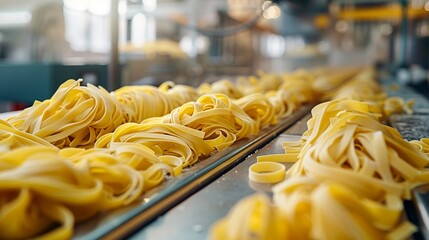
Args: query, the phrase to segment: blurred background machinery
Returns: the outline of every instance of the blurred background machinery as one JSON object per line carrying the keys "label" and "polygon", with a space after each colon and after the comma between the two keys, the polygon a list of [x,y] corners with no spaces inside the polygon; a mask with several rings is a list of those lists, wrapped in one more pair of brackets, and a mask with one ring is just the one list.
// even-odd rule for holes
{"label": "blurred background machinery", "polygon": [[426,95],[429,64],[429,0],[292,0],[271,2],[262,0],[38,0],[31,1],[19,0],[5,0],[0,2],[0,72],[1,76],[0,101],[0,111],[6,111],[19,106],[31,104],[33,100],[42,100],[50,96],[60,83],[69,78],[83,78],[85,82],[101,85],[112,90],[124,85],[143,84],[157,85],[169,80],[194,86],[226,77],[254,74],[260,69],[271,72],[282,72],[304,67],[324,65],[375,65],[396,78],[400,83],[418,86]]}

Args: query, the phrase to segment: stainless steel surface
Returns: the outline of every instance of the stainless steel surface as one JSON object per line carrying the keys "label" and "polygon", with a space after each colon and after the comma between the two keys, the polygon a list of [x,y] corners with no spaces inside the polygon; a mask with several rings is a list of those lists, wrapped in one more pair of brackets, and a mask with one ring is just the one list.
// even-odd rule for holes
{"label": "stainless steel surface", "polygon": [[404,139],[409,140],[417,140],[425,137],[429,137],[429,130],[428,126],[429,120],[429,101],[423,96],[417,92],[410,88],[406,86],[401,86],[397,88],[388,87],[393,83],[391,82],[387,82],[383,84],[385,86],[385,90],[389,96],[398,96],[402,98],[407,101],[413,99],[414,100],[413,113],[412,115],[402,114],[394,115],[390,117],[390,124],[400,132]]}
{"label": "stainless steel surface", "polygon": [[418,139],[429,137],[429,129],[428,125],[429,121],[429,115],[395,115],[390,118],[391,125],[395,127],[401,134],[403,138],[409,141],[412,140],[420,140]]}
{"label": "stainless steel surface", "polygon": [[280,121],[278,125],[263,130],[260,135],[239,141],[232,146],[202,161],[188,169],[184,173],[178,177],[170,180],[161,186],[148,193],[143,197],[141,202],[125,208],[99,215],[98,216],[78,225],[75,230],[74,239],[96,239],[101,238],[114,239],[123,238],[145,225],[178,204],[186,198],[205,186],[242,160],[247,156],[279,135],[298,120],[308,113],[312,106],[308,105],[303,107],[293,115]]}
{"label": "stainless steel surface", "polygon": [[[229,212],[231,207],[244,197],[252,194],[256,192],[263,192],[270,195],[271,184],[259,184],[251,182],[248,178],[248,170],[251,164],[256,163],[256,156],[277,153],[282,153],[281,143],[285,141],[291,141],[299,139],[299,136],[293,135],[282,134],[264,147],[250,155],[247,159],[220,177],[198,192],[187,199],[153,222],[134,234],[131,239],[206,239],[210,229],[214,222],[223,217]],[[425,237],[429,238],[427,226],[429,226],[429,186],[414,192],[419,200],[417,205],[419,208],[422,228],[425,233]],[[425,99],[406,87],[402,87],[400,90],[389,94],[391,96],[405,96],[408,98],[414,98],[419,107],[417,113],[421,115],[426,105]],[[310,118],[310,114],[307,115],[285,131],[285,133],[301,135],[306,129],[306,121]],[[287,170],[293,164],[286,164]],[[419,123],[420,125],[424,126],[427,124]],[[404,130],[399,131],[404,134]]]}
{"label": "stainless steel surface", "polygon": [[307,121],[311,118],[311,114],[309,113],[301,119],[292,126],[285,131],[285,134],[294,135],[302,135],[307,129]]}
{"label": "stainless steel surface", "polygon": [[[284,152],[281,144],[285,141],[293,141],[298,140],[300,136],[282,134],[265,146],[249,155],[246,160],[239,164],[223,175],[218,178],[207,186],[178,205],[165,214],[159,217],[153,222],[133,235],[131,239],[141,240],[146,239],[206,239],[211,225],[217,220],[225,216],[231,207],[241,199],[256,192],[264,192],[269,195],[272,184],[260,184],[252,182],[248,179],[248,170],[251,164],[256,163],[256,156]],[[286,169],[291,167],[293,163],[286,163]]]}
{"label": "stainless steel surface", "polygon": [[419,231],[424,239],[429,239],[429,185],[424,185],[416,188],[412,191],[413,201],[416,208],[417,218],[419,229]]}

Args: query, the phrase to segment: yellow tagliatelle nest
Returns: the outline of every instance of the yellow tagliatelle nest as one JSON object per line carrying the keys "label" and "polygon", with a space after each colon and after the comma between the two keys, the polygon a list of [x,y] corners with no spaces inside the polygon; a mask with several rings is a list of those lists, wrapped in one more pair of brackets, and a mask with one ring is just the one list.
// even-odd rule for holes
{"label": "yellow tagliatelle nest", "polygon": [[413,110],[412,109],[414,104],[414,100],[409,100],[405,102],[403,98],[397,97],[391,97],[386,99],[380,104],[383,106],[384,114],[388,117],[393,114],[402,114],[400,113],[412,114]]}
{"label": "yellow tagliatelle nest", "polygon": [[292,114],[299,109],[302,105],[314,102],[317,97],[316,92],[312,87],[311,83],[309,79],[305,77],[301,77],[300,74],[290,76],[285,78],[285,80],[277,91],[269,91],[264,94],[269,98],[269,100],[273,105],[276,111],[276,115],[280,118],[288,116]]}
{"label": "yellow tagliatelle nest", "polygon": [[370,73],[364,73],[357,76],[343,85],[338,89],[329,95],[331,99],[351,99],[359,101],[375,102],[384,100],[387,96],[383,91],[381,87],[374,79],[375,77],[375,73],[368,72]]}
{"label": "yellow tagliatelle nest", "polygon": [[189,86],[183,85],[177,85],[172,82],[164,82],[164,83],[160,85],[159,89],[165,93],[173,108],[171,110],[182,105],[183,104],[190,101],[195,101],[198,97],[199,96],[198,91],[194,88]]}
{"label": "yellow tagliatelle nest", "polygon": [[[125,87],[110,94],[101,88],[80,86],[78,81],[66,81],[49,101],[39,102],[16,117],[11,118],[9,123],[0,121],[0,148],[5,151],[0,151],[0,238],[30,238],[36,236],[51,238],[70,238],[74,223],[88,218],[100,212],[129,204],[139,199],[142,194],[165,181],[166,175],[178,176],[183,168],[191,165],[216,150],[222,150],[236,141],[256,134],[265,126],[277,123],[277,119],[291,114],[304,104],[315,101],[320,94],[314,85],[330,90],[349,78],[353,71],[342,71],[333,74],[323,69],[311,72],[299,71],[283,76],[261,73],[259,77],[242,78],[237,85],[226,81],[219,81],[211,85],[201,85],[200,92],[224,94],[209,94],[198,97],[198,92],[193,88],[168,82],[158,88],[147,86]],[[274,188],[274,204],[262,195],[252,197],[242,205],[238,205],[229,219],[222,222],[214,232],[222,238],[236,239],[254,237],[265,239],[280,238],[352,237],[361,238],[381,237],[386,235],[407,236],[412,229],[406,222],[398,224],[402,212],[401,199],[407,197],[409,188],[428,177],[422,169],[426,162],[422,154],[413,154],[400,146],[406,146],[395,131],[377,125],[385,106],[391,106],[395,113],[399,102],[395,99],[382,105],[357,103],[347,100],[320,105],[313,110],[313,119],[309,121],[309,129],[300,141],[284,145],[287,153],[275,156],[276,161],[299,161],[288,174],[288,180]],[[278,163],[258,163],[250,174],[252,180],[273,183],[284,178],[283,164]],[[368,146],[374,141],[379,143],[375,148],[387,150],[387,163]],[[339,222],[345,222],[357,231],[328,230]],[[322,206],[330,206],[340,218],[332,220],[329,211],[323,211]],[[362,92],[379,91],[369,84]],[[355,205],[363,209],[359,214],[351,214]],[[342,176],[347,180],[337,181],[335,175]],[[95,141],[95,148],[87,149],[73,147],[92,147]],[[309,217],[321,220],[309,222]],[[353,207],[346,203],[344,199],[353,203]],[[363,218],[368,224],[360,224]],[[58,150],[51,143],[63,149]],[[381,216],[390,216],[384,220]]]}
{"label": "yellow tagliatelle nest", "polygon": [[107,133],[111,132],[123,122],[123,117],[120,105],[116,98],[108,93],[105,89],[96,87],[90,84],[86,87],[80,85],[80,81],[68,80],[60,86],[51,99],[40,102],[36,101],[33,106],[26,109],[16,116],[9,118],[8,121],[15,127],[23,131],[30,133],[47,141],[58,147],[91,147],[98,138]]}
{"label": "yellow tagliatelle nest", "polygon": [[2,165],[0,165],[0,204],[1,208],[0,215],[0,238],[5,239],[31,238],[37,236],[48,239],[67,239],[71,237],[72,232],[75,221],[80,221],[88,218],[100,211],[123,205],[135,199],[140,195],[143,185],[143,178],[138,172],[127,166],[119,163],[108,154],[89,154],[80,158],[76,157],[71,159],[61,156],[57,149],[41,146],[35,147],[24,147],[8,152],[0,154]]}
{"label": "yellow tagliatelle nest", "polygon": [[118,98],[125,115],[125,122],[134,122],[139,123],[146,119],[153,117],[159,117],[168,114],[175,108],[189,101],[193,101],[197,99],[198,95],[197,91],[191,87],[180,85],[175,85],[171,82],[165,82],[158,88],[151,86],[125,86],[115,91],[115,94]]}
{"label": "yellow tagliatelle nest", "polygon": [[262,194],[256,194],[249,197],[245,198],[232,208],[227,217],[217,222],[210,230],[210,239],[232,239],[236,240],[255,239],[287,239],[287,230],[284,219],[284,215],[280,213],[276,207],[271,204],[269,198]]}
{"label": "yellow tagliatelle nest", "polygon": [[208,94],[202,96],[195,102],[189,102],[174,110],[169,114],[157,120],[166,123],[174,123],[183,125],[193,129],[199,130],[205,133],[204,138],[207,143],[213,148],[221,150],[229,146],[234,143],[236,139],[241,139],[259,133],[259,126],[257,122],[248,115],[236,104],[231,101],[226,95],[220,94]]}
{"label": "yellow tagliatelle nest", "polygon": [[243,96],[242,92],[230,81],[225,79],[221,80],[219,80],[211,84],[205,83],[201,84],[198,88],[198,93],[199,91],[200,95],[206,94],[210,94],[219,93],[224,94],[231,98],[235,99],[239,98]]}
{"label": "yellow tagliatelle nest", "polygon": [[[382,111],[378,105],[349,100],[337,100],[318,105],[312,111],[313,116],[308,122],[308,131],[304,133],[300,141],[284,144],[285,154],[272,156],[272,162],[296,162],[287,173],[287,180],[273,187],[274,197],[274,207],[267,201],[263,201],[256,195],[238,204],[226,218],[215,224],[210,235],[215,239],[246,239],[253,235],[260,239],[388,239],[393,238],[406,239],[415,231],[415,227],[403,219],[403,209],[402,200],[410,198],[410,189],[416,185],[429,181],[429,172],[425,168],[429,162],[429,157],[404,140],[396,130],[380,123],[378,119]],[[285,227],[284,232],[270,229],[278,235],[269,235],[267,226],[274,226],[278,224]],[[233,229],[238,225],[247,225],[240,228],[244,231],[236,234]],[[424,141],[412,143],[424,149]],[[270,161],[270,155],[257,160],[260,161]],[[268,213],[280,211],[280,217]],[[347,229],[337,228],[342,224],[347,224]],[[254,223],[258,221],[268,221],[263,225]],[[256,219],[246,223],[245,219]]]}
{"label": "yellow tagliatelle nest", "polygon": [[9,123],[5,121],[0,119],[0,153],[16,149],[21,147],[28,146],[44,146],[56,148],[48,142],[38,137],[28,133],[19,130],[14,127]]}
{"label": "yellow tagliatelle nest", "polygon": [[339,184],[329,182],[319,183],[313,179],[306,177],[294,177],[273,187],[274,204],[267,197],[261,194],[257,194],[244,198],[234,206],[226,217],[213,225],[210,231],[211,239],[232,239],[236,240],[255,239],[354,239],[406,239],[416,228],[408,222],[397,224],[397,220],[400,215],[400,211],[392,211],[376,201],[365,199]]}
{"label": "yellow tagliatelle nest", "polygon": [[275,113],[275,110],[269,99],[262,94],[251,94],[236,100],[233,102],[236,104],[248,115],[257,122],[259,128],[263,128],[270,125],[274,125],[278,123],[277,117]]}
{"label": "yellow tagliatelle nest", "polygon": [[[124,145],[120,143],[135,143],[151,150],[156,156],[165,158],[169,156],[182,161],[183,166],[187,166],[196,162],[201,155],[208,155],[213,150],[203,141],[204,133],[175,123],[158,123],[149,122],[141,124],[128,123],[121,126],[112,133],[104,136],[98,140],[95,146],[101,148],[109,148],[113,150]],[[139,155],[135,156],[129,156],[131,160]],[[145,157],[143,154],[139,157]],[[151,166],[148,162],[147,166]]]}
{"label": "yellow tagliatelle nest", "polygon": [[339,100],[345,99],[361,101],[374,103],[379,105],[382,109],[382,113],[385,119],[394,114],[402,114],[400,113],[412,114],[412,108],[414,104],[414,100],[408,100],[406,103],[401,97],[388,97],[383,91],[381,87],[375,80],[375,70],[371,69],[367,69],[356,76],[351,80],[343,85],[338,89],[332,93],[327,94],[328,98]]}

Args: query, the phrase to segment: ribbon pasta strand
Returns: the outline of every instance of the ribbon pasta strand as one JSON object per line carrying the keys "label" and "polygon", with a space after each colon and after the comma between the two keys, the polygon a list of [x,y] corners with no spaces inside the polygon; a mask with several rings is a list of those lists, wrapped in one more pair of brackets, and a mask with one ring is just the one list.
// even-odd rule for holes
{"label": "ribbon pasta strand", "polygon": [[[313,117],[307,122],[308,128],[299,142],[284,143],[285,155],[275,156],[273,160],[279,162],[282,157],[288,162],[297,161],[287,172],[287,180],[273,187],[274,203],[285,217],[281,220],[272,218],[264,219],[270,224],[278,220],[287,229],[288,239],[389,239],[396,236],[402,239],[409,237],[417,228],[402,218],[403,210],[402,199],[410,199],[410,189],[418,184],[429,181],[429,172],[425,168],[429,162],[429,158],[425,153],[423,141],[409,143],[394,129],[379,122],[383,112],[379,105],[351,100],[336,100],[317,105],[312,111]],[[256,211],[251,217],[235,210],[211,228],[211,235],[215,240],[221,236],[225,239],[244,239],[256,229],[241,229],[246,232],[239,236],[231,234],[231,228],[245,218],[257,218],[263,221]],[[241,202],[233,209],[242,209],[247,204],[257,204],[256,194],[245,203]],[[269,239],[258,233],[259,239]],[[268,156],[263,158],[264,163],[270,160]],[[420,146],[421,152],[411,144]],[[337,228],[344,223],[347,228]]]}
{"label": "ribbon pasta strand", "polygon": [[9,118],[7,121],[20,130],[27,132],[42,138],[60,148],[67,147],[91,147],[98,138],[107,133],[111,132],[123,122],[123,117],[120,105],[116,98],[109,94],[105,89],[96,87],[90,84],[86,87],[80,85],[80,81],[68,80],[60,86],[51,99],[40,102],[36,101],[33,106],[26,109],[16,116]]}

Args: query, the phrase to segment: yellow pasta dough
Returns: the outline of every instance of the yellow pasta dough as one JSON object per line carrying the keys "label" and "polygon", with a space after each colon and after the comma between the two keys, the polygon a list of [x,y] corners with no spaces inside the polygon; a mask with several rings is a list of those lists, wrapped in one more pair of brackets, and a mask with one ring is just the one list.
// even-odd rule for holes
{"label": "yellow pasta dough", "polygon": [[218,93],[223,94],[231,98],[238,99],[236,98],[240,98],[244,95],[243,94],[231,81],[224,79],[223,80],[219,80],[211,84],[205,83],[201,84],[198,89],[198,91],[200,95],[209,94],[213,94]]}
{"label": "yellow pasta dough", "polygon": [[[62,239],[71,237],[74,223],[84,220],[100,212],[127,205],[137,200],[147,191],[163,183],[167,175],[178,176],[183,168],[196,163],[200,158],[210,155],[215,149],[222,150],[239,140],[256,134],[265,126],[277,124],[278,118],[293,114],[301,105],[314,101],[318,96],[313,86],[320,74],[329,75],[324,69],[310,73],[300,70],[286,77],[260,72],[258,77],[243,78],[235,85],[228,81],[219,81],[211,85],[200,85],[199,93],[213,93],[200,96],[196,89],[167,82],[158,87],[144,86],[124,87],[110,94],[106,90],[92,86],[80,86],[80,81],[69,80],[62,84],[52,98],[35,104],[18,115],[0,123],[0,238],[20,239],[38,237],[48,239]],[[273,238],[291,235],[292,230],[283,227],[287,217],[278,206],[272,205],[266,197],[259,195],[246,202],[244,212],[250,219],[238,217],[230,222],[220,224],[230,232],[221,236]],[[296,160],[305,154],[299,152],[306,141],[311,142],[330,126],[313,121],[311,130],[300,142],[285,147],[291,149],[283,156]],[[317,113],[324,123],[328,117],[339,115],[341,107],[357,105],[345,102],[321,107]],[[277,166],[275,180],[263,180],[270,182],[280,181],[286,175],[281,163],[260,162],[254,170],[259,173],[258,166],[266,165]],[[324,85],[321,79],[319,85],[332,87],[348,78],[351,72],[345,70],[335,75]],[[397,179],[425,179],[426,175],[405,168]],[[397,163],[418,168],[424,164],[420,158],[404,164],[400,159]],[[376,107],[357,106],[365,110],[372,109],[371,118],[376,120],[380,110]],[[398,181],[402,186],[389,185],[389,194],[403,188],[403,182]],[[386,196],[389,207],[397,203],[397,196]],[[240,227],[235,231],[226,227],[230,224]],[[308,164],[301,164],[304,170]]]}
{"label": "yellow pasta dough", "polygon": [[[170,156],[180,158],[183,162],[183,166],[187,166],[196,162],[201,155],[207,155],[211,153],[212,149],[203,139],[205,133],[185,126],[173,123],[154,123],[148,122],[143,124],[129,123],[122,125],[116,129],[113,133],[105,135],[96,142],[95,147],[100,148],[109,148],[113,150],[124,145],[117,143],[135,143],[143,146],[144,149],[150,148],[156,156]],[[143,153],[140,157],[144,157]]]}
{"label": "yellow pasta dough", "polygon": [[73,148],[64,149],[60,151],[52,147],[38,146],[23,147],[7,152],[0,153],[0,239],[19,239],[37,236],[43,239],[66,239],[70,237],[73,231],[74,222],[81,221],[93,216],[98,212],[126,205],[140,197],[144,189],[146,172],[140,172],[127,165],[116,160],[107,150],[93,149],[89,150]]}
{"label": "yellow pasta dough", "polygon": [[273,187],[273,204],[264,194],[255,194],[245,198],[236,204],[225,218],[215,223],[210,230],[210,239],[232,239],[236,240],[255,239],[295,239],[299,240],[312,239],[405,239],[415,230],[414,226],[407,222],[398,224],[398,217],[402,212],[398,209],[394,210],[388,209],[378,202],[363,198],[341,185],[330,182],[320,183],[309,177],[293,177]]}
{"label": "yellow pasta dough", "polygon": [[161,118],[154,120],[166,123],[174,123],[182,125],[201,131],[205,133],[204,138],[207,143],[213,148],[221,150],[233,144],[237,139],[241,139],[259,133],[259,124],[248,115],[236,104],[231,101],[230,98],[223,94],[207,94],[198,98],[197,102],[189,102],[174,110],[169,114]]}
{"label": "yellow pasta dough", "polygon": [[270,102],[269,99],[262,94],[251,94],[236,100],[233,102],[236,104],[249,116],[258,123],[258,128],[263,128],[268,126],[277,124],[278,120],[273,106]]}
{"label": "yellow pasta dough", "polygon": [[242,199],[238,204],[233,207],[227,217],[217,222],[210,230],[210,239],[232,239],[236,240],[255,239],[286,239],[288,230],[285,225],[284,215],[280,213],[276,207],[271,204],[269,198],[261,194],[256,194],[249,197]]}
{"label": "yellow pasta dough", "polygon": [[[251,222],[245,223],[244,219],[258,218],[258,221],[267,221],[266,225],[277,224],[284,226],[287,236],[279,235],[270,238],[306,239],[406,239],[415,231],[415,227],[402,218],[403,210],[402,199],[410,199],[410,189],[416,185],[429,181],[429,171],[425,169],[429,162],[429,157],[406,141],[402,137],[396,130],[379,122],[382,111],[380,105],[349,100],[335,100],[317,105],[312,111],[313,116],[307,123],[308,129],[303,135],[300,141],[284,143],[285,154],[258,158],[259,163],[296,162],[286,173],[288,179],[273,187],[274,199],[274,207],[279,209],[284,218],[269,217],[262,220],[257,211],[241,210],[252,204],[258,204],[257,194],[236,205],[227,217],[214,225],[211,231],[212,239],[245,239],[249,236],[256,236],[255,239],[270,239],[253,227]],[[246,224],[240,234],[231,235],[232,228],[238,224]],[[420,142],[413,142],[414,145],[423,146]],[[348,226],[344,228],[338,228],[342,225]],[[279,223],[274,221],[284,221]]]}
{"label": "yellow pasta dough", "polygon": [[68,80],[60,86],[51,99],[42,102],[36,101],[33,106],[26,109],[16,116],[9,118],[7,121],[20,130],[30,133],[47,141],[60,148],[69,146],[72,147],[91,147],[96,140],[103,135],[112,131],[123,122],[123,117],[120,105],[116,98],[108,93],[105,89],[96,87],[90,84],[86,87],[80,85],[80,81]]}
{"label": "yellow pasta dough", "polygon": [[413,140],[409,142],[416,147],[424,154],[428,157],[429,157],[429,138],[423,138],[419,140]]}
{"label": "yellow pasta dough", "polygon": [[277,183],[285,179],[285,167],[283,164],[274,162],[258,162],[250,166],[249,171],[249,179],[255,182],[262,183]]}
{"label": "yellow pasta dough", "polygon": [[19,130],[14,127],[9,123],[5,121],[0,119],[0,153],[15,149],[20,147],[27,146],[44,146],[56,148],[48,142],[38,137],[28,133]]}
{"label": "yellow pasta dough", "polygon": [[304,77],[297,77],[300,75],[292,77],[288,77],[279,88],[278,90],[274,91],[269,91],[264,94],[269,98],[269,100],[273,105],[275,109],[276,114],[279,118],[288,116],[292,114],[299,109],[302,105],[315,101],[317,94],[308,79]]}

